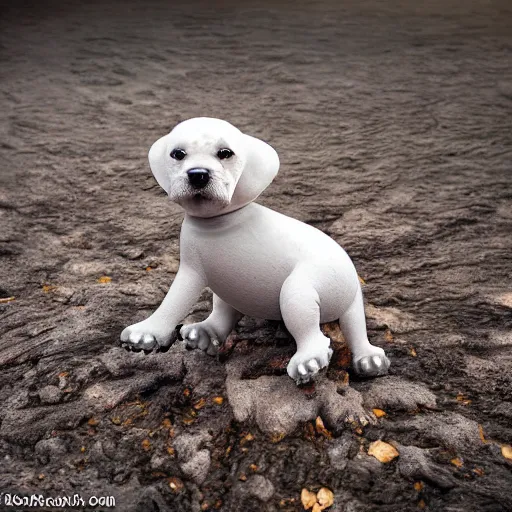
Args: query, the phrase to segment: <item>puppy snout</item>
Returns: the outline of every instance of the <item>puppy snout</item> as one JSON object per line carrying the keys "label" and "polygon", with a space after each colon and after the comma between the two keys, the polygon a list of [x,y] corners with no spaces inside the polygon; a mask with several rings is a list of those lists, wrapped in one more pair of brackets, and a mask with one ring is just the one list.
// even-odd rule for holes
{"label": "puppy snout", "polygon": [[197,189],[201,189],[205,187],[208,183],[210,179],[210,173],[207,169],[199,168],[194,168],[196,169],[191,169],[187,171],[189,182],[193,188]]}

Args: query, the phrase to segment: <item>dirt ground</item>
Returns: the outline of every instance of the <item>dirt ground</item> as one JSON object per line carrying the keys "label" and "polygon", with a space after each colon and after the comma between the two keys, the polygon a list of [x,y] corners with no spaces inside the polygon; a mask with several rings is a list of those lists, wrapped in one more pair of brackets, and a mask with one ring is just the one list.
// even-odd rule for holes
{"label": "dirt ground", "polygon": [[[0,490],[1,510],[30,510],[6,505],[7,494],[58,496],[115,496],[118,511],[301,511],[300,490],[332,489],[335,512],[432,510],[455,512],[512,510],[512,461],[506,446],[512,444],[512,7],[508,1],[399,1],[200,2],[102,1],[89,2],[14,2],[0,14],[1,129],[0,150]],[[294,344],[279,324],[244,318],[218,361],[175,344],[166,354],[127,353],[117,344],[122,328],[149,315],[162,299],[178,268],[178,237],[182,214],[157,186],[146,162],[150,145],[179,121],[194,116],[220,117],[275,146],[281,158],[281,171],[259,202],[322,229],[348,250],[363,280],[370,341],[386,349],[392,364],[389,376],[365,382],[353,378],[339,333],[331,330],[336,353],[328,372],[311,388],[297,389],[284,372]],[[394,445],[400,455],[386,464],[367,454],[370,444],[378,439]],[[207,290],[188,320],[207,316],[211,297]]]}

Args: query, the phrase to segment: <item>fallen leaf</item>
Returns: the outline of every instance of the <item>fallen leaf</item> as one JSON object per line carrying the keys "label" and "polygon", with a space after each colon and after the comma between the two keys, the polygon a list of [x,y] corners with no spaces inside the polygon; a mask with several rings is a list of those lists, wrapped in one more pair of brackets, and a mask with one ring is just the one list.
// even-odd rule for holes
{"label": "fallen leaf", "polygon": [[194,409],[199,410],[205,406],[206,404],[206,400],[205,398],[201,398],[201,399],[193,405]]}
{"label": "fallen leaf", "polygon": [[305,510],[307,510],[313,507],[317,502],[317,497],[315,493],[311,492],[307,489],[303,488],[301,492],[301,501],[303,506]]}
{"label": "fallen leaf", "polygon": [[334,502],[334,495],[332,491],[330,489],[323,487],[318,491],[317,495],[317,499],[318,503],[322,506],[321,510],[322,510],[331,506]]}
{"label": "fallen leaf", "polygon": [[165,418],[162,422],[162,427],[168,429],[170,429],[172,426],[172,424],[169,418]]}
{"label": "fallen leaf", "polygon": [[483,476],[484,474],[484,473],[483,469],[479,468],[476,468],[472,470],[472,472],[479,476]]}
{"label": "fallen leaf", "polygon": [[89,426],[94,426],[98,425],[99,421],[98,420],[94,418],[90,418],[87,423],[88,423]]}
{"label": "fallen leaf", "polygon": [[317,502],[313,505],[312,512],[321,512],[323,510],[322,506],[318,503]]}
{"label": "fallen leaf", "polygon": [[485,439],[484,430],[483,432],[483,427],[480,425],[478,425],[479,433],[480,438],[483,443],[486,444],[489,442],[489,441]]}
{"label": "fallen leaf", "polygon": [[463,463],[462,459],[458,458],[454,458],[450,460],[450,463],[455,466],[459,468],[463,466],[464,463]]}
{"label": "fallen leaf", "polygon": [[85,446],[82,446],[80,449],[81,453],[84,453],[86,450]]}
{"label": "fallen leaf", "polygon": [[426,504],[424,500],[423,499],[418,502],[418,506],[420,509],[424,509],[426,506]]}
{"label": "fallen leaf", "polygon": [[153,270],[153,268],[149,266],[147,266],[145,270],[148,272],[152,270]]}
{"label": "fallen leaf", "polygon": [[510,460],[512,460],[512,446],[508,445],[503,445],[501,448],[501,452],[503,456],[504,457]]}
{"label": "fallen leaf", "polygon": [[380,440],[378,440],[371,443],[368,450],[368,454],[375,457],[378,460],[383,463],[387,463],[399,456],[399,452],[391,445],[387,443]]}
{"label": "fallen leaf", "polygon": [[244,481],[248,480],[247,479],[247,477],[245,473],[241,473],[239,477],[239,480]]}
{"label": "fallen leaf", "polygon": [[258,470],[258,466],[256,464],[252,464],[248,467],[253,471],[256,472]]}
{"label": "fallen leaf", "polygon": [[145,451],[149,451],[151,448],[151,443],[148,439],[144,439],[141,444],[142,444],[142,446]]}
{"label": "fallen leaf", "polygon": [[420,481],[414,483],[414,489],[419,492],[424,488],[424,484]]}
{"label": "fallen leaf", "polygon": [[97,281],[98,283],[103,284],[107,284],[111,282],[111,277],[107,276],[101,276]]}
{"label": "fallen leaf", "polygon": [[246,443],[254,440],[254,436],[250,432],[244,435],[243,436],[240,441],[240,446],[244,446]]}
{"label": "fallen leaf", "polygon": [[183,392],[183,394],[185,397],[189,397],[191,393],[190,389],[189,388],[185,388]]}
{"label": "fallen leaf", "polygon": [[116,425],[120,425],[121,423],[121,421],[119,417],[115,417],[111,418],[112,423]]}
{"label": "fallen leaf", "polygon": [[360,284],[364,286],[365,284],[366,286],[366,282],[358,275],[358,277]]}
{"label": "fallen leaf", "polygon": [[8,303],[14,301],[15,299],[15,297],[13,296],[9,297],[0,298],[0,304]]}
{"label": "fallen leaf", "polygon": [[168,446],[167,448],[167,452],[169,456],[174,457],[175,453],[175,451],[173,447]]}
{"label": "fallen leaf", "polygon": [[372,409],[374,415],[378,418],[380,418],[386,416],[387,414],[386,412],[380,409]]}
{"label": "fallen leaf", "polygon": [[409,352],[412,357],[416,357],[417,356],[417,352],[416,351],[412,346],[409,350]]}
{"label": "fallen leaf", "polygon": [[183,489],[184,485],[182,481],[179,478],[175,477],[171,477],[169,480],[169,487],[176,493],[180,492]]}
{"label": "fallen leaf", "polygon": [[213,397],[212,401],[217,405],[222,405],[224,400],[222,396],[215,396],[217,397]]}
{"label": "fallen leaf", "polygon": [[390,329],[387,329],[384,337],[387,342],[391,342],[393,341],[393,337],[391,332]]}
{"label": "fallen leaf", "polygon": [[44,293],[49,293],[47,292],[53,291],[57,289],[57,286],[49,285],[44,285],[43,284],[42,289]]}
{"label": "fallen leaf", "polygon": [[285,433],[272,433],[270,439],[271,442],[275,444],[280,442],[286,435]]}
{"label": "fallen leaf", "polygon": [[319,415],[316,419],[315,423],[316,431],[328,439],[332,439],[332,435],[325,427],[323,421]]}
{"label": "fallen leaf", "polygon": [[41,480],[43,480],[45,477],[46,476],[42,473],[38,475],[38,479]]}

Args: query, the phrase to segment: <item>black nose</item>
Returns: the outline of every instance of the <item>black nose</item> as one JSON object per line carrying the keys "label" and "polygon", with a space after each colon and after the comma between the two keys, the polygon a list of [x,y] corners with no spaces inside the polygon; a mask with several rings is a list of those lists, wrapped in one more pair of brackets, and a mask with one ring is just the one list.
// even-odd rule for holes
{"label": "black nose", "polygon": [[200,189],[204,188],[208,183],[210,179],[210,174],[208,170],[200,168],[195,168],[197,169],[192,169],[187,172],[188,177],[189,181],[193,188]]}

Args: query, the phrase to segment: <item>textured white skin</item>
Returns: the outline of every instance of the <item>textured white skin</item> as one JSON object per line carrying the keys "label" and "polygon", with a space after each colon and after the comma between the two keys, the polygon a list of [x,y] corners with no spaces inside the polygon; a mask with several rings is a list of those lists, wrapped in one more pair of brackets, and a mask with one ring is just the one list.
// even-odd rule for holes
{"label": "textured white skin", "polygon": [[[199,348],[214,356],[242,315],[283,321],[297,343],[297,351],[287,366],[288,374],[299,383],[308,381],[321,369],[327,366],[331,357],[330,340],[320,331],[320,323],[339,320],[341,329],[351,348],[354,369],[361,375],[372,376],[387,374],[389,362],[382,349],[371,345],[367,337],[362,294],[356,270],[348,255],[334,240],[315,228],[255,203],[254,199],[271,183],[279,168],[279,160],[274,149],[264,142],[244,134],[227,122],[209,118],[194,118],[181,123],[152,146],[149,154],[150,166],[157,180],[172,200],[177,202],[186,210],[180,237],[180,267],[169,291],[159,308],[147,319],[124,329],[120,337],[127,348],[150,350],[169,346],[175,326],[183,320],[207,285],[213,292],[213,311],[205,321],[181,327],[181,334],[191,348]],[[211,182],[199,193],[189,185],[186,171],[195,168],[209,169]],[[181,162],[171,158],[169,153],[176,148],[186,149],[187,156]],[[235,152],[232,158],[221,160],[215,155],[220,148],[230,148]]]}

